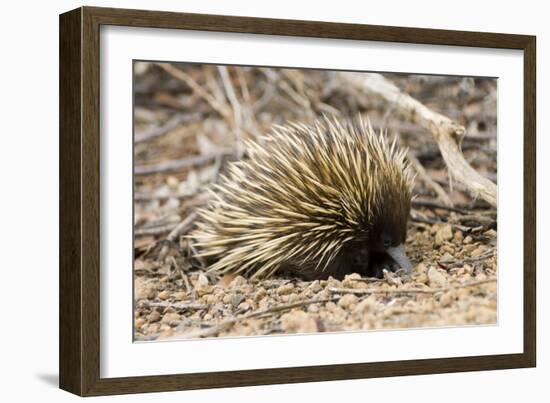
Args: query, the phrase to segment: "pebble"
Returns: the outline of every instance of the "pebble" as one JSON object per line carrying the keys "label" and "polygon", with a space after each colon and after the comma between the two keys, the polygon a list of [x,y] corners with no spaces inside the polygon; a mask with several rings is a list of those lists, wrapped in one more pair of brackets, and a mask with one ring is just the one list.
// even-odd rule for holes
{"label": "pebble", "polygon": [[158,298],[162,300],[166,300],[170,298],[170,292],[166,290],[164,291],[163,291],[158,294]]}
{"label": "pebble", "polygon": [[290,294],[288,296],[287,302],[292,304],[293,303],[297,302],[299,299],[299,298],[298,294],[294,293]]}
{"label": "pebble", "polygon": [[462,231],[458,230],[456,230],[454,235],[453,240],[456,243],[460,243],[464,240],[464,236]]}
{"label": "pebble", "polygon": [[319,281],[320,280],[315,280],[308,286],[308,290],[310,290],[315,293],[316,293],[322,290],[322,287]]}
{"label": "pebble", "polygon": [[243,277],[239,275],[232,280],[229,285],[230,288],[237,288],[243,286],[247,284],[247,280]]}
{"label": "pebble", "polygon": [[491,230],[488,230],[483,234],[489,238],[494,239],[496,239],[497,235],[497,232],[493,229],[489,229]]}
{"label": "pebble", "polygon": [[471,244],[473,242],[473,238],[469,235],[465,237],[463,241],[464,244]]}
{"label": "pebble", "polygon": [[452,240],[453,236],[452,228],[451,224],[447,224],[440,227],[437,231],[435,235],[435,244],[437,245],[441,245],[446,241]]}
{"label": "pebble", "polygon": [[427,274],[428,275],[429,283],[430,287],[437,288],[441,287],[447,284],[447,280],[445,275],[443,275],[440,271],[433,267],[430,267]]}
{"label": "pebble", "polygon": [[166,313],[162,318],[161,322],[164,323],[171,324],[172,326],[172,322],[179,322],[181,319],[180,315],[174,312],[169,312],[171,313]]}
{"label": "pebble", "polygon": [[247,311],[251,309],[251,308],[250,304],[246,302],[243,302],[239,304],[238,307],[239,310]]}
{"label": "pebble", "polygon": [[426,273],[422,273],[414,277],[414,280],[416,283],[427,284],[429,280],[428,275],[427,277]]}
{"label": "pebble", "polygon": [[354,308],[354,313],[361,314],[362,314],[374,311],[375,307],[376,309],[377,301],[375,295],[371,295],[357,304]]}
{"label": "pebble", "polygon": [[147,321],[150,323],[158,322],[161,318],[161,316],[159,312],[155,310],[156,311],[152,311],[147,317]]}
{"label": "pebble", "polygon": [[454,301],[454,297],[453,293],[449,292],[445,292],[441,297],[439,301],[441,305],[441,306],[446,307],[451,306]]}
{"label": "pebble", "polygon": [[235,307],[239,306],[239,304],[245,300],[245,296],[241,294],[234,294],[231,298],[230,302],[233,307]]}
{"label": "pebble", "polygon": [[292,293],[292,292],[294,289],[294,284],[290,283],[288,283],[281,286],[277,289],[277,294],[280,295],[286,295]]}
{"label": "pebble", "polygon": [[176,292],[172,294],[172,297],[177,300],[185,300],[187,297],[187,292]]}
{"label": "pebble", "polygon": [[357,273],[351,273],[353,274],[346,275],[343,281],[342,282],[342,286],[346,288],[355,288],[357,284],[357,280],[361,280],[361,275]]}
{"label": "pebble", "polygon": [[472,257],[480,256],[486,252],[486,248],[482,246],[480,246],[474,250],[470,253]]}
{"label": "pebble", "polygon": [[346,294],[338,301],[338,305],[343,308],[348,309],[346,308],[351,308],[356,305],[358,301],[358,297],[353,294]]}
{"label": "pebble", "polygon": [[260,287],[256,292],[254,295],[254,300],[257,302],[264,298],[267,294],[267,291],[262,287]]}
{"label": "pebble", "polygon": [[205,275],[206,274],[200,273],[197,279],[195,286],[196,288],[200,288],[208,286],[209,282],[207,276]]}
{"label": "pebble", "polygon": [[415,267],[415,271],[418,273],[426,273],[428,269],[426,265],[424,263],[420,263]]}
{"label": "pebble", "polygon": [[311,304],[307,307],[307,311],[311,313],[318,313],[320,309],[318,304]]}
{"label": "pebble", "polygon": [[305,312],[300,310],[301,311],[293,311],[286,313],[281,316],[281,326],[284,331],[292,333],[308,333],[317,332],[317,324],[314,318]]}

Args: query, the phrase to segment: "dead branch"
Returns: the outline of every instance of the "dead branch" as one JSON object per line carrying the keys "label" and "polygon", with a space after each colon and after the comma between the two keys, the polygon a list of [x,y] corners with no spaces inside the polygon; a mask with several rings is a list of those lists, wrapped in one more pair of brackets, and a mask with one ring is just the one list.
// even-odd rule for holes
{"label": "dead branch", "polygon": [[488,279],[472,281],[461,284],[453,285],[447,287],[443,287],[428,289],[405,289],[401,288],[393,289],[357,289],[347,288],[329,287],[328,290],[333,293],[338,294],[372,295],[373,294],[432,294],[454,290],[464,288],[473,287],[489,283],[493,283],[498,280],[495,278],[488,278]]}
{"label": "dead branch", "polygon": [[479,256],[473,256],[460,259],[442,260],[437,263],[444,265],[448,269],[462,266],[466,263],[474,263],[489,259],[495,255],[495,251],[491,250]]}
{"label": "dead branch", "polygon": [[168,232],[172,230],[176,227],[177,223],[169,223],[155,227],[145,228],[137,228],[133,231],[135,236],[156,235],[160,235]]}
{"label": "dead branch", "polygon": [[188,232],[191,227],[197,216],[197,212],[192,212],[173,229],[167,237],[167,240],[172,241],[176,241],[179,236],[183,235]]}
{"label": "dead branch", "polygon": [[209,305],[205,304],[191,303],[175,303],[164,301],[159,302],[155,302],[147,300],[141,300],[137,303],[137,307],[142,308],[162,308],[166,309],[167,308],[171,308],[178,311],[193,310],[197,310],[208,309]]}
{"label": "dead branch", "polygon": [[467,188],[474,198],[480,197],[496,208],[497,202],[497,186],[491,181],[476,172],[465,159],[461,151],[461,143],[465,133],[465,128],[445,116],[433,111],[409,95],[403,92],[396,86],[380,74],[372,73],[361,73],[337,72],[338,77],[347,84],[364,93],[375,94],[396,108],[400,114],[432,133],[439,146],[441,153],[449,171],[450,177],[456,180]]}
{"label": "dead branch", "polygon": [[154,63],[159,67],[178,80],[182,81],[190,87],[196,95],[202,98],[216,111],[223,117],[227,119],[231,119],[231,113],[226,105],[221,104],[218,100],[209,93],[202,88],[191,76],[182,70],[177,68],[170,64],[166,63]]}
{"label": "dead branch", "polygon": [[229,329],[237,323],[251,318],[263,316],[267,314],[273,314],[291,310],[298,307],[302,307],[317,303],[335,302],[339,300],[339,297],[334,297],[332,298],[305,300],[287,304],[274,306],[272,307],[256,310],[244,315],[226,320],[206,329],[202,329],[186,334],[169,337],[168,339],[185,337],[188,338],[209,337],[218,335],[221,331]]}
{"label": "dead branch", "polygon": [[225,148],[221,148],[218,151],[179,159],[166,161],[154,165],[140,166],[136,166],[134,169],[134,175],[147,175],[159,173],[171,172],[198,165],[201,165],[226,156],[234,155],[235,151],[233,149]]}
{"label": "dead branch", "polygon": [[173,117],[167,122],[165,124],[140,133],[136,133],[134,140],[135,144],[152,140],[156,138],[164,135],[175,129],[179,126],[183,124],[198,120],[202,114],[199,113],[192,113],[188,114],[178,114]]}
{"label": "dead branch", "polygon": [[412,200],[411,203],[413,207],[421,207],[433,209],[440,209],[459,213],[464,214],[468,214],[469,210],[464,209],[453,206],[449,206],[435,202],[426,200]]}
{"label": "dead branch", "polygon": [[417,158],[410,151],[408,154],[408,158],[414,168],[424,183],[429,187],[437,194],[440,201],[446,206],[453,207],[453,202],[443,188],[429,176],[425,169]]}

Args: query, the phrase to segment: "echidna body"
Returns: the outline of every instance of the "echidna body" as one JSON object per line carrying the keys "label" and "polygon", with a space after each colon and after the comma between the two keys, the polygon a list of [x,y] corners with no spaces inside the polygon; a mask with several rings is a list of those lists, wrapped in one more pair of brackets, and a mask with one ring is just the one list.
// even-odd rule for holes
{"label": "echidna body", "polygon": [[405,253],[404,244],[410,207],[412,181],[408,164],[405,158],[406,151],[397,148],[395,142],[388,144],[384,133],[376,133],[368,121],[322,118],[310,125],[292,124],[277,127],[261,142],[251,142],[247,144],[248,159],[231,163],[228,174],[215,187],[214,197],[204,209],[200,210],[196,229],[191,234],[196,255],[208,262],[210,270],[220,274],[235,273],[258,277],[267,277],[279,271],[309,278],[343,277],[347,273],[356,272],[371,276],[381,276],[383,267],[392,267],[392,262],[409,272],[412,266]]}

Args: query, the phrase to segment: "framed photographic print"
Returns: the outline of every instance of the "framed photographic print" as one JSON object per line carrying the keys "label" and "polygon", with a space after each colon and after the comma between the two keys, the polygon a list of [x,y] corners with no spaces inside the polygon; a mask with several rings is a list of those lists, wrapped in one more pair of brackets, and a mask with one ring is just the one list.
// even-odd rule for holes
{"label": "framed photographic print", "polygon": [[535,284],[535,36],[83,7],[60,15],[60,388],[82,396],[531,367],[536,365]]}

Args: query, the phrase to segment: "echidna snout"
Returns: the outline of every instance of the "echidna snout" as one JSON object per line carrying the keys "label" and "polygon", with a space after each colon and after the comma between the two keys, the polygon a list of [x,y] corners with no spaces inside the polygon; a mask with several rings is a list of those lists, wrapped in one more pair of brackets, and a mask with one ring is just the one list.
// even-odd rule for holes
{"label": "echidna snout", "polygon": [[247,143],[248,159],[230,163],[229,171],[213,189],[213,197],[205,208],[200,210],[196,228],[190,235],[197,257],[206,262],[211,271],[219,273],[235,273],[258,277],[264,277],[283,272],[307,278],[342,277],[346,274],[356,272],[369,276],[381,276],[384,268],[391,269],[398,266],[409,272],[412,267],[404,248],[410,206],[412,177],[405,156],[407,151],[397,147],[395,141],[389,144],[384,133],[376,133],[368,121],[358,120],[342,120],[326,117],[315,121],[312,125],[292,124],[277,127],[260,142]]}

